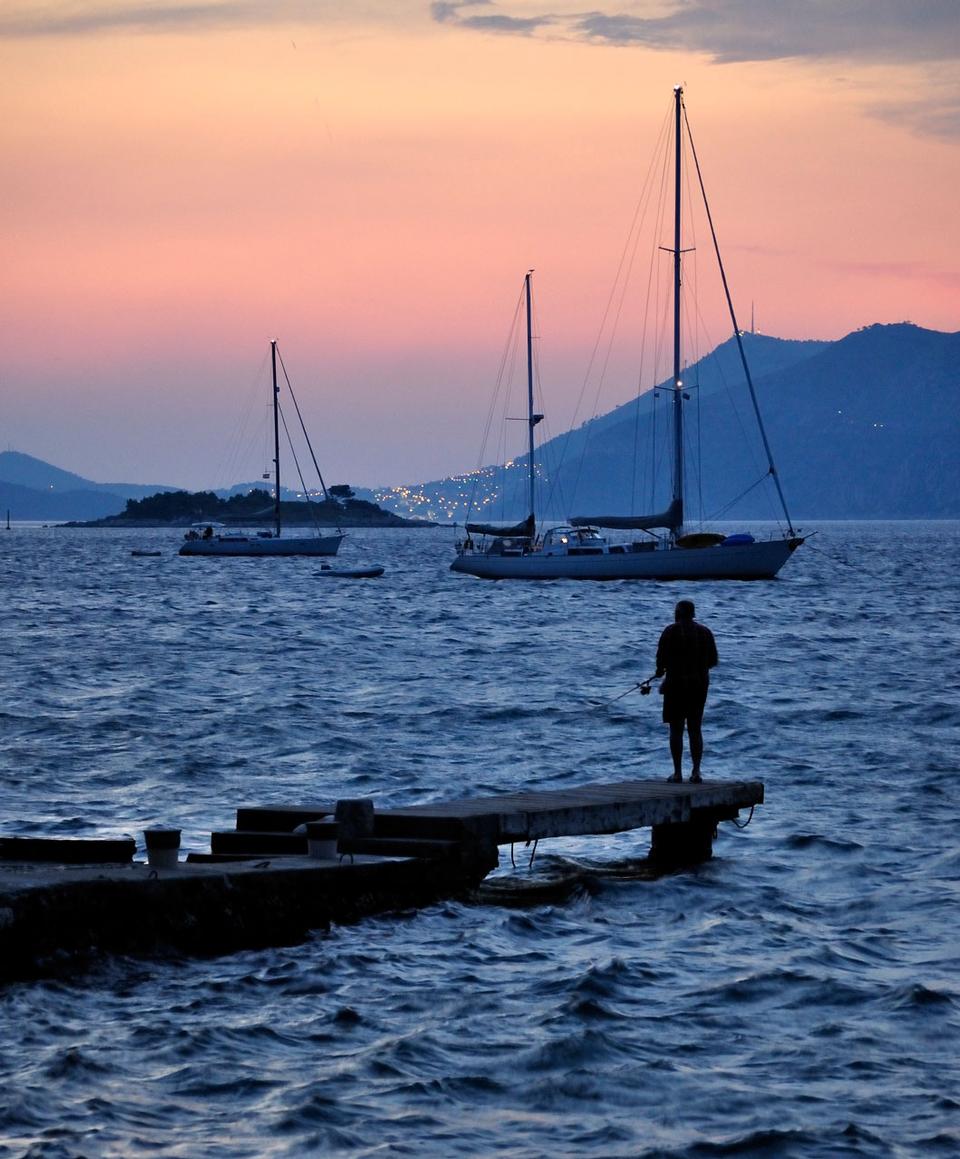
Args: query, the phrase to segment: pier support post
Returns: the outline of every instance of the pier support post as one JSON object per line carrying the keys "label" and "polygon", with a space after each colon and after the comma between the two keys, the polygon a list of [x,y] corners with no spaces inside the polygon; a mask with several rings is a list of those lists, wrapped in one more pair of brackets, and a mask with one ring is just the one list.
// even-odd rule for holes
{"label": "pier support post", "polygon": [[652,839],[649,857],[650,861],[664,867],[676,867],[695,864],[712,859],[712,844],[716,831],[716,819],[710,818],[677,823],[666,823],[652,826]]}

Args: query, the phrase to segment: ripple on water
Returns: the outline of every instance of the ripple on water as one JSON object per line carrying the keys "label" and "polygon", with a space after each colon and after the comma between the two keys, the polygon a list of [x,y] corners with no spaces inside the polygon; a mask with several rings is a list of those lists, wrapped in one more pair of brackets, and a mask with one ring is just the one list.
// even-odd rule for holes
{"label": "ripple on water", "polygon": [[[657,697],[610,700],[650,670],[656,638],[682,588],[717,634],[721,656],[705,718],[710,776],[763,780],[767,799],[743,832],[723,824],[712,863],[695,872],[652,878],[644,862],[649,834],[541,844],[532,867],[520,845],[473,899],[315,935],[301,946],[198,961],[107,960],[72,979],[8,987],[0,996],[0,1154],[257,1157],[321,1154],[662,1156],[869,1156],[956,1153],[960,1082],[953,1050],[960,1028],[955,909],[960,869],[954,810],[960,717],[954,677],[930,673],[928,639],[956,648],[960,597],[942,542],[959,536],[957,525],[827,525],[775,584],[489,586],[449,575],[452,531],[351,534],[343,556],[387,565],[383,582],[317,589],[312,565],[199,567],[175,557],[170,533],[34,532],[0,562],[10,599],[0,714],[4,832],[108,836],[158,823],[180,824],[190,849],[232,822],[236,805],[333,799],[365,792],[397,805],[592,780],[666,776],[669,759]],[[148,541],[169,554],[145,567],[128,552]],[[903,571],[904,557],[929,560],[922,585]]]}

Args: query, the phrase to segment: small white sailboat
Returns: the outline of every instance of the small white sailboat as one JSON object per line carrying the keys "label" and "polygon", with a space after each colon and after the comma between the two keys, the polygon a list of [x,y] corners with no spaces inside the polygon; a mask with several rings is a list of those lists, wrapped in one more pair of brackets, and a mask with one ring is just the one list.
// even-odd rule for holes
{"label": "small white sailboat", "polygon": [[[525,276],[527,343],[529,516],[511,527],[469,521],[450,570],[489,579],[772,579],[803,541],[792,525],[762,422],[721,261],[720,269],[733,327],[772,477],[785,519],[787,533],[762,541],[747,533],[727,535],[701,531],[684,534],[684,392],[681,369],[681,238],[682,86],[675,87],[675,171],[673,269],[673,343],[671,472],[672,494],[668,507],[659,513],[636,516],[607,515],[574,517],[565,525],[552,527],[536,535],[536,474],[534,430],[544,416],[534,413],[531,302],[531,273]],[[651,538],[617,541],[602,533],[602,529],[654,533]],[[718,262],[720,257],[707,208]],[[473,535],[483,537],[476,545]]]}
{"label": "small white sailboat", "polygon": [[[250,534],[225,528],[217,530],[212,522],[202,530],[190,529],[178,553],[184,556],[226,557],[333,556],[337,554],[344,535],[339,529],[325,534],[318,526],[312,535],[282,536],[281,502],[279,385],[277,375],[277,342],[271,340],[272,395],[274,447],[273,496],[273,529],[260,531]],[[327,493],[321,477],[320,483],[325,497]]]}

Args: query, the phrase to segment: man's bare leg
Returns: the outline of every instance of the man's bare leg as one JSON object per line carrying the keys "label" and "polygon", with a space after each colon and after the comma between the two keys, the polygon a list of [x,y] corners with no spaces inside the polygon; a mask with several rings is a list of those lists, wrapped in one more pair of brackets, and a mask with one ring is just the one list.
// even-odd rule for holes
{"label": "man's bare leg", "polygon": [[688,721],[688,731],[692,764],[691,781],[696,782],[702,780],[700,770],[704,747],[703,743],[702,730],[700,722]]}
{"label": "man's bare leg", "polygon": [[670,737],[669,744],[674,770],[671,781],[678,782],[682,780],[683,729],[683,722],[670,722]]}

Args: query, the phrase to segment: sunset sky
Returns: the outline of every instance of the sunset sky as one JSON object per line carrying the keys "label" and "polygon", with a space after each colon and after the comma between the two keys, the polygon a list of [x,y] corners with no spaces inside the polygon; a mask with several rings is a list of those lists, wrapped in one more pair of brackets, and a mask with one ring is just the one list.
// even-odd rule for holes
{"label": "sunset sky", "polygon": [[[835,339],[865,324],[906,320],[938,330],[960,330],[960,8],[953,0],[657,0],[422,2],[418,0],[98,0],[6,0],[0,11],[3,260],[0,264],[0,447],[35,455],[96,480],[212,487],[259,476],[263,459],[240,465],[224,458],[272,337],[278,339],[328,481],[373,486],[430,479],[474,467],[507,328],[525,269],[535,266],[541,373],[553,434],[570,425],[635,205],[676,83],[682,84],[741,321],[780,337]],[[625,362],[608,378],[599,409],[608,410],[632,396],[638,383]],[[703,304],[715,343],[727,337],[718,309]]]}

